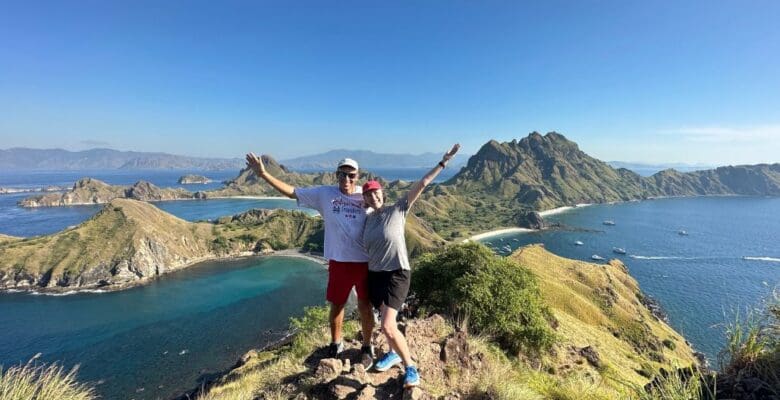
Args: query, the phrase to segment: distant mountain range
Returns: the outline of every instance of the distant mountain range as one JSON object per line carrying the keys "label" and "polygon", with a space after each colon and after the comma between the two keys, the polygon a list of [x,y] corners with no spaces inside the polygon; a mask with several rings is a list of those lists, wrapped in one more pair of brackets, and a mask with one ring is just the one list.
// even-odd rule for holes
{"label": "distant mountain range", "polygon": [[78,170],[101,169],[171,169],[194,170],[238,170],[244,167],[244,160],[239,158],[228,159],[222,158],[207,158],[193,157],[163,153],[124,151],[100,148],[74,152],[61,149],[46,149],[13,148],[5,150],[0,150],[0,169],[15,170]]}
{"label": "distant mountain range", "polygon": [[[401,168],[422,168],[435,166],[440,160],[446,149],[439,153],[430,152],[417,155],[407,154],[378,153],[366,150],[354,150],[338,149],[322,153],[279,161],[286,167],[296,170],[324,170],[329,171],[335,169],[335,164],[338,160],[349,157],[357,161],[362,169]],[[458,154],[451,161],[449,167],[456,168],[465,164],[469,155]]]}
{"label": "distant mountain range", "polygon": [[[100,148],[81,151],[72,151],[56,149],[11,148],[6,150],[0,150],[0,168],[10,170],[79,170],[102,169],[170,169],[193,170],[239,170],[246,166],[242,158],[206,158],[151,152],[122,151]],[[294,170],[332,170],[339,159],[348,157],[357,160],[363,169],[390,168],[412,168],[431,167],[441,160],[442,153],[424,153],[419,155],[378,153],[362,150],[342,150],[329,151],[324,153],[290,159],[281,162],[284,166]],[[468,156],[458,155],[451,161],[450,166],[456,168],[465,164]]]}

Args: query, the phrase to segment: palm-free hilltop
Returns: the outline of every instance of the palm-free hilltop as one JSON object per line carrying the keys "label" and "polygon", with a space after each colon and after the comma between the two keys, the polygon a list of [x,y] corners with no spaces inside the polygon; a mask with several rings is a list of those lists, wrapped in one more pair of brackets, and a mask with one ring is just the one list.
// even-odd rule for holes
{"label": "palm-free hilltop", "polygon": [[[249,352],[232,371],[201,392],[198,399],[372,399],[377,398],[458,399],[485,398],[506,399],[643,398],[644,386],[661,371],[674,371],[678,368],[699,365],[694,353],[682,336],[650,312],[643,302],[644,296],[624,265],[617,261],[602,265],[570,260],[556,256],[538,245],[521,248],[507,258],[495,256],[484,246],[470,243],[419,258],[414,274],[416,317],[403,320],[402,325],[424,379],[421,387],[404,392],[400,384],[403,374],[399,368],[380,373],[366,371],[357,361],[360,342],[354,339],[342,358],[328,358],[320,349],[325,344],[325,310],[310,309],[305,317],[292,323],[300,330],[291,344],[274,350]],[[379,334],[376,342],[382,352],[388,348]],[[355,334],[358,328],[353,322],[349,329]]]}

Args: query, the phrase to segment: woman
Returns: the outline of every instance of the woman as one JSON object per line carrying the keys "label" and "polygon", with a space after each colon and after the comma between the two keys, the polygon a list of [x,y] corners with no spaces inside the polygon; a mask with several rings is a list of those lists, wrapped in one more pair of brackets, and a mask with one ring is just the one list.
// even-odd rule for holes
{"label": "woman", "polygon": [[385,205],[382,187],[378,181],[368,181],[363,186],[363,198],[367,209],[367,213],[363,235],[363,244],[369,256],[368,284],[369,296],[374,307],[379,308],[381,315],[381,326],[391,349],[375,365],[376,371],[385,371],[402,362],[405,367],[404,388],[419,385],[420,378],[417,369],[412,360],[406,339],[398,329],[396,321],[398,312],[408,293],[411,275],[404,235],[405,219],[409,210],[427,185],[432,182],[458,150],[460,144],[456,144],[444,155],[442,160],[393,205]]}

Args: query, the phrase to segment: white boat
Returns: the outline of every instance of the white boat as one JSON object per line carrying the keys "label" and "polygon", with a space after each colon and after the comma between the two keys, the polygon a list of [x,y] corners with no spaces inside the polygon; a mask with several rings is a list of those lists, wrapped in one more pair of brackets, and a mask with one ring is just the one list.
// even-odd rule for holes
{"label": "white boat", "polygon": [[613,247],[613,252],[617,254],[625,255],[627,253],[625,249],[616,247]]}
{"label": "white boat", "polygon": [[605,258],[595,254],[591,256],[591,259],[598,261],[604,261],[605,259]]}
{"label": "white boat", "polygon": [[678,235],[683,236],[687,236],[688,234],[689,233],[685,230],[680,230],[676,233],[678,233]]}
{"label": "white boat", "polygon": [[578,240],[574,242],[574,245],[578,246],[582,246],[585,244],[581,241]]}
{"label": "white boat", "polygon": [[612,226],[616,225],[614,221],[612,220],[605,220],[604,222],[603,220],[603,225]]}

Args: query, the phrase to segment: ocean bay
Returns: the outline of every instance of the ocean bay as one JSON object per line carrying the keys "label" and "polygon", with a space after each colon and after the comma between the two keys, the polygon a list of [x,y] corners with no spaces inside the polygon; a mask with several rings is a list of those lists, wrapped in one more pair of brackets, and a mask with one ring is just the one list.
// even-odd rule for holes
{"label": "ocean bay", "polygon": [[[712,367],[717,367],[717,355],[725,343],[724,329],[738,310],[743,316],[746,309],[758,308],[780,283],[780,246],[776,239],[780,234],[780,198],[738,196],[661,199],[577,208],[547,217],[548,222],[558,222],[572,229],[498,235],[481,240],[501,254],[507,254],[521,246],[532,243],[543,243],[548,250],[564,257],[591,262],[594,255],[623,261],[644,292],[659,300],[669,317],[669,323],[709,358]],[[625,255],[613,253],[615,247],[627,250]],[[604,220],[614,220],[615,226],[603,225]],[[678,234],[683,229],[688,235]],[[574,245],[579,240],[583,245]]]}
{"label": "ocean bay", "polygon": [[244,352],[282,338],[286,333],[290,317],[302,314],[304,307],[323,304],[327,271],[320,265],[305,259],[282,257],[253,258],[205,263],[166,275],[145,285],[123,291],[97,294],[87,293],[62,296],[38,296],[25,293],[0,294],[0,354],[0,364],[7,366],[25,362],[39,352],[43,361],[59,361],[67,367],[80,363],[79,379],[99,384],[95,387],[104,398],[119,399],[129,398],[142,399],[168,398],[197,387],[201,377],[220,372],[234,364]]}

